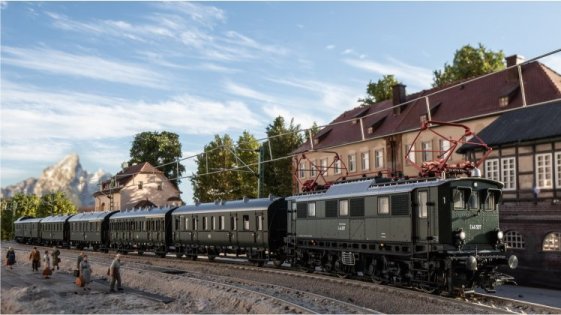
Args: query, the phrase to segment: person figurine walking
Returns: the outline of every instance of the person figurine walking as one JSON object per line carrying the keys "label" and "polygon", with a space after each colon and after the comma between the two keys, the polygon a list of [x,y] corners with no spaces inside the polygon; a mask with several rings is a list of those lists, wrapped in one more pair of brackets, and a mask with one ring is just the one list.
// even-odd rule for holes
{"label": "person figurine walking", "polygon": [[44,257],[43,255],[43,260],[45,264],[45,267],[43,271],[43,276],[46,278],[44,279],[49,279],[50,275],[52,274],[51,267],[51,263],[48,250],[45,250]]}
{"label": "person figurine walking", "polygon": [[52,259],[53,270],[54,270],[56,266],[56,269],[59,270],[59,264],[60,260],[59,258],[60,252],[56,247],[53,247],[53,252],[51,253]]}
{"label": "person figurine walking", "polygon": [[38,251],[36,247],[34,247],[31,252],[29,258],[32,262],[32,267],[33,271],[38,271],[38,269],[40,266],[40,252]]}
{"label": "person figurine walking", "polygon": [[9,247],[9,248],[6,255],[7,263],[7,267],[8,265],[10,269],[14,269],[12,267],[16,262],[16,257],[14,249],[11,247]]}
{"label": "person figurine walking", "polygon": [[80,276],[80,265],[83,259],[84,255],[83,251],[82,253],[81,251],[77,258],[77,265],[76,270],[78,270],[78,274],[75,276],[78,277]]}
{"label": "person figurine walking", "polygon": [[117,282],[117,286],[118,290],[123,290],[122,285],[120,271],[120,265],[121,267],[120,258],[120,254],[117,254],[110,267],[110,274],[112,278],[111,280],[110,287],[110,292],[115,292],[115,282]]}
{"label": "person figurine walking", "polygon": [[88,261],[88,256],[84,255],[82,260],[80,264],[80,274],[82,278],[82,280],[84,284],[84,290],[90,290],[90,288],[86,286],[91,282],[91,273],[92,271],[91,266]]}

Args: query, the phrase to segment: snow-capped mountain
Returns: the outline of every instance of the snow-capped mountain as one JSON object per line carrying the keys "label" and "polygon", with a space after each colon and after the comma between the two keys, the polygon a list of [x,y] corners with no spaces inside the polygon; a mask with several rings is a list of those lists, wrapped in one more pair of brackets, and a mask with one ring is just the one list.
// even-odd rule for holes
{"label": "snow-capped mountain", "polygon": [[91,174],[82,169],[78,154],[70,154],[54,165],[47,167],[39,178],[30,178],[16,184],[1,189],[1,193],[2,197],[9,197],[19,192],[26,194],[35,194],[39,196],[53,192],[61,191],[78,206],[90,206],[94,204],[94,200],[92,194],[98,190],[98,183],[111,177],[111,175],[101,170]]}

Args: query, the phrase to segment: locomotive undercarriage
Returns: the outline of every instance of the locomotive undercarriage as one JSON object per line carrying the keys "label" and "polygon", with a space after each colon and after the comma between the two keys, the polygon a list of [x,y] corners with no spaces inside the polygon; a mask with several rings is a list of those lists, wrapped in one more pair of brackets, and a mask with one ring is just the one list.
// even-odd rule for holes
{"label": "locomotive undercarriage", "polygon": [[[498,267],[507,263],[505,256],[499,253],[484,255],[473,256],[468,252],[461,255],[450,255],[444,252],[418,253],[414,255],[409,254],[383,253],[350,251],[308,247],[294,247],[287,251],[290,263],[310,273],[318,270],[341,277],[350,277],[367,279],[375,283],[388,284],[416,288],[425,292],[434,293],[446,292],[450,295],[457,296],[472,291],[478,286],[489,292],[493,292],[496,286],[506,283],[514,283],[513,278],[495,271]],[[472,266],[471,256],[476,260],[476,266]]]}

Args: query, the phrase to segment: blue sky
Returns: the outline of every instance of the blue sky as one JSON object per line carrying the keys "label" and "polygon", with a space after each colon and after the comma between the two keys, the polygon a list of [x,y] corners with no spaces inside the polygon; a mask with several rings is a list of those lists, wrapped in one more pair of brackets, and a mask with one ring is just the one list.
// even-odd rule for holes
{"label": "blue sky", "polygon": [[[560,48],[559,19],[561,15],[561,2],[525,3],[521,2],[129,2],[1,2],[1,187],[41,174],[43,169],[70,153],[79,153],[84,168],[91,172],[101,168],[114,174],[129,157],[130,145],[135,134],[144,131],[171,131],[179,133],[185,157],[200,152],[214,135],[228,133],[235,138],[246,129],[259,138],[264,137],[265,127],[278,115],[293,119],[305,129],[313,123],[326,124],[343,111],[357,106],[356,100],[364,96],[367,82],[379,80],[383,74],[394,74],[406,85],[408,93],[431,87],[433,71],[452,59],[455,50],[466,44],[476,45],[480,42],[492,50],[503,50],[505,55],[520,54],[529,58]],[[561,73],[561,56],[557,54],[541,61]],[[184,201],[191,202],[192,193],[186,178],[181,187]],[[193,161],[185,161],[188,171],[194,170]]]}

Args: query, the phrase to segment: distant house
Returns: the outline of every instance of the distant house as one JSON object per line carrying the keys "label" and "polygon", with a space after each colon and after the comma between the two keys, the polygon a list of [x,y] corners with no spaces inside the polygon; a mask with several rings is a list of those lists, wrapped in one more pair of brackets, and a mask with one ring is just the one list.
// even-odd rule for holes
{"label": "distant house", "polygon": [[165,176],[163,172],[154,167],[150,163],[146,163],[137,164],[123,169],[110,179],[101,183],[100,191],[94,193],[96,211],[113,210],[119,210],[133,208],[160,207],[168,205],[178,205],[182,204],[179,189]]}

